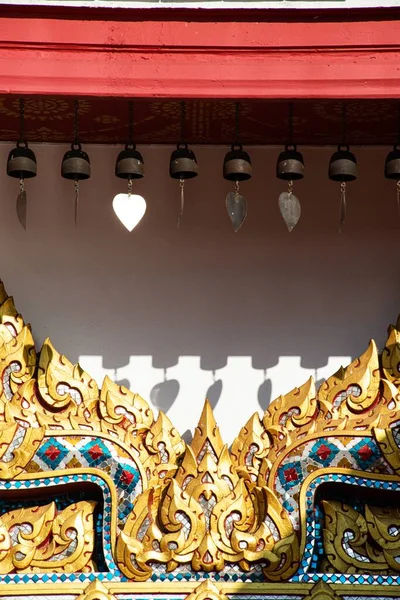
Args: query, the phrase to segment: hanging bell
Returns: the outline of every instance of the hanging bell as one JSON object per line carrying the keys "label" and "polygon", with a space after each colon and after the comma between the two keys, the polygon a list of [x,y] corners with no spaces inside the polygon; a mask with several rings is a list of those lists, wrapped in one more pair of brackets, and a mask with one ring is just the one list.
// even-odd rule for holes
{"label": "hanging bell", "polygon": [[139,151],[136,150],[136,146],[132,144],[127,144],[124,149],[118,155],[115,167],[115,175],[121,178],[130,180],[144,178],[144,163],[143,158]]}
{"label": "hanging bell", "polygon": [[297,151],[297,145],[286,145],[284,151],[280,153],[279,157],[278,157],[276,173],[278,178],[288,181],[292,181],[304,178],[304,162],[302,154]]}
{"label": "hanging bell", "polygon": [[228,180],[236,182],[248,180],[252,177],[252,167],[250,157],[248,153],[244,151],[242,145],[238,144],[234,144],[224,158],[223,169],[223,177]]}
{"label": "hanging bell", "polygon": [[391,152],[390,151],[386,158],[385,165],[385,178],[391,179],[400,180],[400,149],[398,148],[399,144],[396,144]]}
{"label": "hanging bell", "polygon": [[337,150],[331,157],[329,165],[329,178],[334,181],[341,182],[347,182],[355,180],[357,177],[357,163],[355,155],[349,150],[349,146],[345,145],[339,145]]}
{"label": "hanging bell", "polygon": [[170,167],[169,172],[171,177],[175,179],[184,180],[193,178],[198,175],[198,164],[194,152],[188,148],[188,144],[178,144],[176,149],[172,152],[170,160]]}
{"label": "hanging bell", "polygon": [[90,162],[88,154],[81,149],[81,144],[72,144],[70,150],[66,152],[63,158],[61,168],[61,174],[64,178],[77,181],[87,179],[90,177],[91,171]]}
{"label": "hanging bell", "polygon": [[9,176],[17,178],[21,180],[37,176],[37,164],[34,152],[29,148],[27,143],[19,141],[16,147],[9,154],[7,164],[7,173]]}

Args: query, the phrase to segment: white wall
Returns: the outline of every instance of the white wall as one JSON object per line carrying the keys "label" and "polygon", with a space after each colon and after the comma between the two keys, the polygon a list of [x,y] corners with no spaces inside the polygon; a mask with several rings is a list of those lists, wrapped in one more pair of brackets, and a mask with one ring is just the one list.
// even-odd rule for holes
{"label": "white wall", "polygon": [[296,229],[289,235],[277,209],[277,197],[285,184],[275,178],[276,148],[249,148],[254,168],[254,179],[241,186],[249,205],[248,219],[238,234],[233,234],[223,201],[231,186],[220,176],[225,147],[196,147],[201,172],[198,178],[188,183],[184,220],[181,229],[175,229],[179,203],[178,184],[167,176],[170,147],[142,147],[147,175],[136,187],[148,200],[148,211],[139,228],[129,235],[113,215],[111,204],[114,194],[125,189],[125,183],[113,176],[117,147],[86,146],[92,160],[92,179],[81,184],[81,206],[78,227],[73,224],[73,184],[60,178],[60,164],[66,146],[32,145],[38,157],[39,176],[27,182],[29,208],[27,232],[23,230],[16,219],[15,204],[18,182],[6,176],[5,167],[10,144],[0,146],[1,163],[0,274],[26,320],[31,322],[38,346],[49,335],[58,350],[77,361],[101,382],[105,373],[127,385],[166,411],[181,432],[195,427],[204,398],[209,394],[225,437],[229,442],[254,410],[264,410],[270,398],[286,392],[312,374],[318,380],[331,374],[340,364],[363,352],[371,336],[383,347],[387,325],[395,320],[400,309],[399,259],[400,225],[396,207],[395,185],[382,177],[386,148],[355,149],[359,162],[359,180],[348,187],[348,219],[344,232],[338,235],[339,187],[327,179],[327,165],[332,149],[303,148],[307,177],[294,188],[302,203],[303,215]]}

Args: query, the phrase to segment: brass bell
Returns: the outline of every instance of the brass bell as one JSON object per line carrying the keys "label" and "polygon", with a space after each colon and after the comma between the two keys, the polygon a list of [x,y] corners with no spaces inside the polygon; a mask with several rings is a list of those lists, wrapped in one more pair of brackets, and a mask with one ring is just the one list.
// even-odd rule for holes
{"label": "brass bell", "polygon": [[66,179],[78,181],[87,179],[90,177],[91,171],[90,162],[88,154],[81,149],[81,144],[75,144],[73,143],[70,150],[65,153],[62,161],[61,170],[61,175]]}
{"label": "brass bell", "polygon": [[170,166],[169,173],[172,178],[182,180],[190,179],[196,177],[198,174],[198,164],[194,152],[188,148],[188,144],[178,144],[176,149],[172,152],[170,160]]}
{"label": "brass bell", "polygon": [[7,173],[9,176],[17,178],[21,180],[37,176],[37,164],[34,152],[29,148],[27,143],[19,141],[16,147],[9,154],[7,164]]}
{"label": "brass bell", "polygon": [[387,155],[385,163],[385,178],[391,179],[400,180],[400,150],[398,147],[399,144],[396,144],[391,152]]}
{"label": "brass bell", "polygon": [[139,151],[136,150],[136,146],[133,144],[127,144],[124,149],[118,155],[115,167],[115,175],[121,178],[130,180],[144,178],[144,163],[143,158]]}
{"label": "brass bell", "polygon": [[341,182],[347,182],[355,180],[357,177],[357,163],[355,155],[349,150],[349,146],[345,145],[339,145],[337,151],[332,156],[329,165],[329,178],[334,181]]}
{"label": "brass bell", "polygon": [[288,181],[292,181],[304,178],[304,162],[302,154],[297,151],[297,145],[286,145],[284,151],[280,153],[277,163],[276,175],[280,179]]}
{"label": "brass bell", "polygon": [[228,180],[238,182],[247,180],[252,177],[252,167],[250,157],[248,153],[244,151],[241,144],[233,144],[230,151],[225,155],[223,166],[223,177]]}

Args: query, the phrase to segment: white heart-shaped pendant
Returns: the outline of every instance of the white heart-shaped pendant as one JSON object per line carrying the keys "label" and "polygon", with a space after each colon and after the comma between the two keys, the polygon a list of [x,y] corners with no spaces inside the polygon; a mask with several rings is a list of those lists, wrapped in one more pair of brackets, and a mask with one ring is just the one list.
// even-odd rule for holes
{"label": "white heart-shaped pendant", "polygon": [[142,196],[134,194],[119,193],[113,200],[113,210],[118,218],[128,231],[132,231],[137,225],[145,214],[146,208],[146,202]]}
{"label": "white heart-shaped pendant", "polygon": [[279,197],[278,203],[280,211],[290,233],[291,232],[299,220],[301,213],[301,208],[300,203],[298,199],[293,193],[289,192],[282,192]]}

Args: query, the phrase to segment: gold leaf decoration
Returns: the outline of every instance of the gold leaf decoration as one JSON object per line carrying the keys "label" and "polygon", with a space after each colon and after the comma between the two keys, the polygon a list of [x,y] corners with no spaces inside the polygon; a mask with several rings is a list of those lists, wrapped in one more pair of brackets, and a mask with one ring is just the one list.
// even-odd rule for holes
{"label": "gold leaf decoration", "polygon": [[189,563],[194,571],[221,571],[227,563],[237,563],[247,571],[254,562],[264,562],[266,576],[272,580],[288,578],[296,569],[299,560],[297,539],[290,523],[281,507],[273,513],[273,518],[268,511],[269,504],[274,504],[274,493],[241,478],[231,460],[227,446],[223,444],[210,404],[206,401],[199,423],[190,446],[186,448],[181,464],[173,479],[146,491],[138,499],[117,542],[117,564],[125,575],[135,580],[144,581],[152,574],[151,563],[167,564],[167,570],[173,570],[177,565]]}
{"label": "gold leaf decoration", "polygon": [[178,460],[183,454],[185,450],[185,444],[178,432],[169,419],[161,410],[157,419],[152,425],[147,432],[144,441],[144,447],[149,456],[142,458],[144,467],[147,475],[149,486],[164,482],[164,483],[174,475],[178,467]]}
{"label": "gold leaf decoration", "polygon": [[46,339],[41,350],[39,362],[38,385],[40,393],[44,401],[52,408],[61,409],[70,405],[79,406],[82,404],[89,408],[90,400],[98,400],[98,388],[96,382],[78,365],[73,365],[65,356],[61,355],[57,352],[49,339]]}
{"label": "gold leaf decoration", "polygon": [[367,350],[363,355],[352,362],[347,368],[339,370],[335,375],[329,378],[321,386],[318,392],[318,397],[319,401],[327,410],[327,412],[331,412],[339,418],[349,419],[349,410],[353,413],[362,412],[371,407],[376,400],[379,390],[380,377],[379,368],[379,358],[377,348],[375,343],[372,339]]}
{"label": "gold leaf decoration", "polygon": [[400,386],[400,315],[396,326],[391,325],[388,330],[388,337],[382,353],[382,370],[385,378],[397,386]]}
{"label": "gold leaf decoration", "polygon": [[60,571],[68,573],[93,570],[92,556],[94,544],[93,513],[95,502],[82,501],[71,505],[58,514],[54,503],[38,507],[17,509],[4,514],[0,519],[1,542],[0,547],[0,575],[12,572],[49,572]]}
{"label": "gold leaf decoration", "polygon": [[227,596],[225,595],[218,589],[214,583],[209,580],[206,580],[199,585],[194,591],[185,598],[185,600],[228,600]]}
{"label": "gold leaf decoration", "polygon": [[[266,581],[285,582],[297,571],[308,521],[301,504],[307,477],[317,475],[323,463],[303,461],[317,439],[329,438],[341,451],[340,461],[323,467],[359,474],[362,468],[357,460],[350,461],[354,440],[374,437],[386,462],[379,456],[369,472],[400,475],[400,445],[399,324],[391,330],[381,358],[373,341],[363,355],[325,381],[317,392],[313,379],[272,402],[262,419],[255,413],[242,428],[230,451],[221,438],[210,404],[206,402],[191,444],[187,446],[167,416],[160,411],[156,419],[146,400],[106,377],[100,390],[88,373],[57,352],[47,339],[37,359],[31,332],[0,284],[0,480],[16,479],[44,468],[35,454],[42,441],[53,436],[68,440],[69,448],[79,447],[81,437],[97,437],[105,439],[113,464],[105,469],[113,487],[112,517],[114,524],[123,501],[119,480],[108,475],[116,471],[123,456],[136,462],[141,475],[141,494],[128,497],[134,508],[115,525],[111,551],[121,571],[131,580],[148,581],[158,564],[170,571],[177,569],[199,572],[219,572],[234,565],[243,571],[262,570]],[[92,561],[94,528],[92,515],[94,503],[78,503],[56,515],[55,505],[12,511],[0,519],[0,568],[4,574],[15,571],[88,571],[95,568]],[[364,513],[332,501],[325,505],[325,569],[359,573],[365,567],[375,574],[400,571],[398,512],[367,505]],[[294,460],[299,468],[299,488],[295,493],[278,481],[278,470]],[[81,595],[94,600],[114,600],[107,588],[95,585]],[[217,599],[211,583],[188,596],[193,600]],[[69,458],[64,470],[83,468],[76,457]],[[327,589],[314,588],[314,596],[332,598]],[[289,500],[290,513],[284,508]]]}
{"label": "gold leaf decoration", "polygon": [[340,596],[338,596],[329,584],[322,580],[315,584],[314,586],[310,591],[308,595],[306,596],[307,600],[339,600]]}
{"label": "gold leaf decoration", "polygon": [[101,390],[99,408],[101,417],[107,422],[120,425],[125,421],[127,426],[126,428],[131,428],[137,430],[144,429],[148,430],[153,423],[153,414],[148,404],[137,394],[135,394],[123,386],[116,384],[106,375]]}
{"label": "gold leaf decoration", "polygon": [[382,507],[365,506],[365,516],[346,504],[334,501],[322,501],[325,514],[325,528],[323,532],[324,548],[328,563],[339,573],[388,573],[400,571],[400,510],[396,507]]}
{"label": "gold leaf decoration", "polygon": [[111,594],[107,587],[99,580],[95,580],[87,586],[82,594],[78,596],[76,600],[116,600],[115,595]]}

